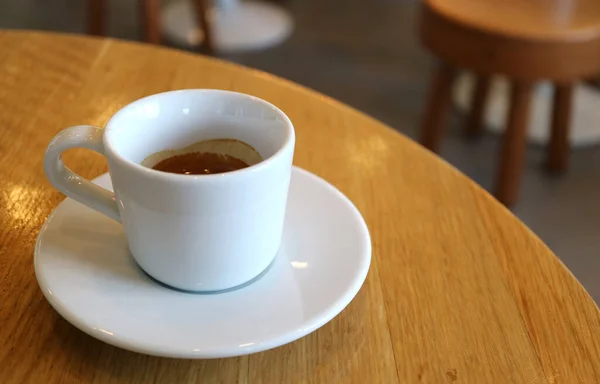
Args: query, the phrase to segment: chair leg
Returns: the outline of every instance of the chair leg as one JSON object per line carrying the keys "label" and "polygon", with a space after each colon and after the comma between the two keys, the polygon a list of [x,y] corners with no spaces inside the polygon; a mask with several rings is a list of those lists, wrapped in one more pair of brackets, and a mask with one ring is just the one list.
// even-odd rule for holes
{"label": "chair leg", "polygon": [[485,109],[491,81],[490,76],[478,75],[476,81],[475,88],[472,95],[471,108],[469,112],[465,131],[468,136],[477,136],[481,134],[483,126],[483,121],[485,117]]}
{"label": "chair leg", "polygon": [[140,22],[142,27],[143,35],[146,41],[146,42],[154,44],[161,44],[160,12],[160,0],[139,0],[140,12]]}
{"label": "chair leg", "polygon": [[500,162],[497,176],[495,192],[496,197],[500,202],[509,207],[516,203],[518,196],[522,173],[526,144],[526,132],[529,119],[529,112],[532,94],[532,84],[523,82],[517,82],[512,84],[509,114],[508,115],[506,131],[503,138],[500,156]]}
{"label": "chair leg", "polygon": [[594,77],[588,78],[583,80],[585,84],[596,88],[600,88],[600,76],[596,76]]}
{"label": "chair leg", "polygon": [[568,168],[569,154],[569,129],[571,117],[573,92],[574,87],[573,84],[556,84],[554,89],[551,134],[548,149],[547,169],[552,172],[559,172],[564,171]]}
{"label": "chair leg", "polygon": [[451,94],[453,82],[456,76],[456,69],[447,63],[441,63],[434,74],[430,87],[423,118],[420,134],[420,143],[433,152],[437,152],[440,143],[445,121],[448,114],[451,101]]}
{"label": "chair leg", "polygon": [[194,0],[194,2],[197,20],[201,27],[204,37],[204,44],[203,44],[205,52],[212,55],[215,51],[211,25],[208,19],[208,10],[209,0]]}
{"label": "chair leg", "polygon": [[99,36],[105,36],[106,14],[106,0],[88,0],[88,29],[89,34]]}

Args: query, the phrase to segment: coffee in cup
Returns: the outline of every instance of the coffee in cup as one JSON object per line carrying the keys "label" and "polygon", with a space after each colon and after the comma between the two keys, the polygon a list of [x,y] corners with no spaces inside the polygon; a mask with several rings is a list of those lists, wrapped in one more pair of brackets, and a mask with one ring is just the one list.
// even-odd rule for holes
{"label": "coffee in cup", "polygon": [[175,149],[167,150],[155,153],[145,158],[141,164],[155,170],[179,174],[192,175],[197,175],[223,173],[230,172],[245,168],[257,164],[264,159],[261,156],[252,146],[239,140],[233,139],[213,139],[209,140],[200,141],[180,149]]}

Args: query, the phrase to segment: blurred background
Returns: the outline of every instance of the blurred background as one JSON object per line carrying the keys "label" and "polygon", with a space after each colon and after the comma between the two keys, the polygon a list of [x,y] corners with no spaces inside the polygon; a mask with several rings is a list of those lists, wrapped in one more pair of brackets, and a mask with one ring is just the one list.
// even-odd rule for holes
{"label": "blurred background", "polygon": [[[217,0],[219,9],[208,9],[208,17],[222,17],[214,14],[228,9],[230,19],[219,21],[220,35],[215,37],[215,56],[274,74],[314,89],[343,102],[384,122],[403,134],[417,138],[435,59],[421,46],[417,31],[420,3],[414,0],[274,0],[255,7],[229,0]],[[600,188],[600,121],[596,116],[600,110],[600,94],[594,88],[581,85],[576,92],[574,113],[581,139],[574,140],[569,171],[559,176],[550,175],[541,168],[545,155],[544,139],[534,132],[528,143],[520,198],[512,211],[523,221],[561,258],[596,300],[600,301],[600,205],[598,199]],[[501,135],[493,129],[506,104],[506,88],[499,83],[492,94],[486,124],[491,129],[475,140],[467,140],[463,133],[466,88],[470,86],[468,77],[463,77],[456,86],[452,112],[440,152],[442,157],[488,190],[493,186]],[[90,32],[87,0],[0,0],[0,28],[47,30],[83,34]],[[159,18],[162,24],[162,44],[180,49],[194,50],[203,37],[197,29],[191,3],[184,0],[161,0]],[[144,41],[138,0],[106,0],[106,35],[114,38]],[[542,83],[535,92],[533,120],[538,119],[537,109],[549,108],[549,87]]]}

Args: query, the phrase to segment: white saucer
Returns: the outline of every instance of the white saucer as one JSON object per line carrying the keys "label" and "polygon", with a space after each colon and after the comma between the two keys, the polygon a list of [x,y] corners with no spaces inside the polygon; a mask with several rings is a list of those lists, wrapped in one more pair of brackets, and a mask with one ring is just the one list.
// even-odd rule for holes
{"label": "white saucer", "polygon": [[[367,227],[359,212],[343,194],[319,177],[295,167],[292,173],[282,246],[272,266],[255,281],[239,289],[217,294],[192,294],[166,288],[148,277],[135,263],[129,253],[126,240],[120,224],[68,198],[57,207],[40,232],[35,252],[35,270],[39,285],[51,305],[68,321],[91,336],[121,348],[152,355],[185,358],[215,358],[242,355],[270,349],[298,339],[322,326],[343,310],[358,292],[366,277],[371,260],[371,245]],[[106,173],[95,180],[97,184],[110,189],[110,177]]]}

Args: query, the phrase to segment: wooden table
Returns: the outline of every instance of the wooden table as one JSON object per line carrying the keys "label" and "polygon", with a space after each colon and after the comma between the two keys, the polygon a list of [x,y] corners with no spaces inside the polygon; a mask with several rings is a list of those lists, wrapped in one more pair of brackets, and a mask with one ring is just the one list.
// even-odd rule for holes
{"label": "wooden table", "polygon": [[[487,193],[455,169],[394,130],[334,100],[268,74],[192,54],[131,43],[46,33],[0,32],[0,320],[0,383],[86,382],[156,383],[303,383],[415,383],[600,383],[600,313],[591,298],[565,267],[540,240]],[[373,259],[369,275],[358,296],[339,316],[311,335],[285,346],[255,355],[221,360],[195,361],[150,357],[118,349],[91,338],[61,319],[45,301],[33,275],[33,250],[37,234],[48,215],[64,197],[47,183],[42,168],[43,151],[53,135],[67,126],[86,123],[103,125],[119,107],[146,95],[177,88],[221,88],[254,94],[275,104],[287,112],[296,126],[297,144],[295,163],[329,180],[353,200],[366,219],[372,235]],[[72,151],[65,155],[67,164],[88,178],[107,171],[102,157],[86,151]]]}

